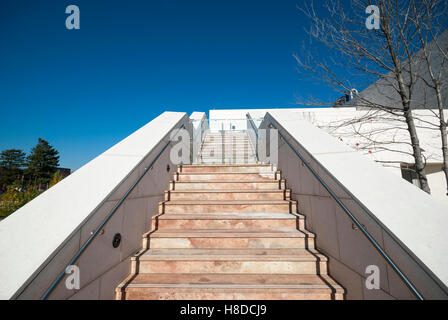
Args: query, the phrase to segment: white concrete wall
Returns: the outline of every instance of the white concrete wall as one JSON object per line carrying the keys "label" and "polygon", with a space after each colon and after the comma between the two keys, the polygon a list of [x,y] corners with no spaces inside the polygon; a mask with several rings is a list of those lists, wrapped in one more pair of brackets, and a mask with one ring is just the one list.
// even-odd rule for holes
{"label": "white concrete wall", "polygon": [[[268,114],[263,127],[272,122],[305,158],[382,247],[411,281],[427,299],[448,299],[448,236],[446,229],[448,222],[448,207],[366,157],[340,143],[334,138],[303,120],[299,120],[289,111],[273,111]],[[292,198],[298,201],[300,212],[306,216],[307,229],[317,234],[317,247],[329,257],[329,273],[347,289],[347,299],[412,299],[411,294],[398,277],[359,231],[354,229],[351,221],[318,181],[302,163],[286,143],[281,141],[279,145],[279,161],[278,166],[287,180],[287,186],[292,189]],[[367,290],[365,285],[366,269],[370,265],[377,265],[380,270],[380,290]]]}
{"label": "white concrete wall", "polygon": [[444,172],[442,171],[443,163],[436,163],[434,164],[427,164],[425,171],[427,174],[428,183],[431,188],[431,195],[438,198],[443,202],[448,205],[447,183]]}
{"label": "white concrete wall", "polygon": [[[161,115],[78,170],[55,186],[51,188],[0,223],[0,299],[39,299],[69,261],[117,203],[169,140],[170,132],[184,124],[189,128],[189,119],[185,113],[166,112]],[[105,227],[104,233],[96,238],[77,263],[80,270],[81,290],[66,290],[63,280],[50,299],[113,299],[114,289],[130,272],[130,256],[141,248],[142,234],[149,229],[151,216],[157,213],[158,203],[163,197],[163,193],[175,169],[169,158],[170,148],[167,148],[153,167],[145,176]],[[114,233],[120,233],[122,237],[121,245],[115,249],[111,246]]]}

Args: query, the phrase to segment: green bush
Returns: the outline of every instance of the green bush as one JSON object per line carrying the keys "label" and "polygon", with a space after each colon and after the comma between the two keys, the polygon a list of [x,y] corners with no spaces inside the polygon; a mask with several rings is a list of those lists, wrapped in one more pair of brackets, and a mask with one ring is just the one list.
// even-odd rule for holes
{"label": "green bush", "polygon": [[5,217],[9,215],[17,210],[27,203],[32,200],[39,194],[37,186],[28,186],[23,188],[20,183],[16,181],[8,187],[6,192],[0,196],[0,217]]}

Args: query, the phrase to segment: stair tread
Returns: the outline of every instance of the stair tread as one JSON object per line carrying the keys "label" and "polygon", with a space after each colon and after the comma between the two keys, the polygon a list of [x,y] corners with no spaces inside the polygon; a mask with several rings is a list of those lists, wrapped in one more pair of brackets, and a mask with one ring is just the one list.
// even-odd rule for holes
{"label": "stair tread", "polygon": [[175,183],[277,183],[280,181],[284,181],[283,179],[279,180],[255,180],[257,181],[251,180],[214,180],[208,179],[210,180],[206,180],[184,181],[175,181]]}
{"label": "stair tread", "polygon": [[276,171],[256,172],[217,172],[209,171],[211,172],[204,171],[202,172],[180,172],[176,174],[181,175],[264,175],[272,175],[276,173]]}
{"label": "stair tread", "polygon": [[231,220],[262,220],[266,219],[270,220],[272,219],[281,220],[294,220],[298,218],[298,216],[288,213],[240,213],[237,212],[233,213],[168,213],[158,216],[159,220],[199,220],[224,220],[222,219]]}
{"label": "stair tread", "polygon": [[131,282],[125,285],[121,284],[119,288],[124,286],[128,288],[137,287],[178,287],[203,288],[249,288],[258,289],[275,288],[308,289],[331,289],[344,290],[334,280],[325,275],[295,275],[273,274],[209,274],[205,273],[197,274],[176,274],[172,273],[164,274],[159,274],[139,274],[132,278]]}
{"label": "stair tread", "polygon": [[138,257],[139,258],[134,257],[133,259],[144,260],[164,260],[201,261],[285,261],[327,261],[326,257],[316,252],[312,252],[306,249],[292,249],[274,250],[246,249],[242,250],[228,249],[186,249],[182,250],[176,249],[151,249]]}
{"label": "stair tread", "polygon": [[207,164],[203,165],[195,164],[191,164],[189,165],[182,165],[182,168],[201,167],[199,168],[208,167],[223,167],[221,166],[230,167],[271,167],[271,165],[269,164]]}
{"label": "stair tread", "polygon": [[172,255],[230,255],[251,255],[255,256],[276,255],[297,255],[312,254],[323,255],[316,250],[300,248],[217,248],[213,249],[209,248],[187,248],[189,249],[181,248],[183,249],[175,248],[152,248],[142,254],[145,255],[147,254],[156,255],[158,254],[163,255],[167,254]]}
{"label": "stair tread", "polygon": [[149,236],[153,238],[182,238],[186,237],[197,238],[303,238],[307,236],[301,231],[292,229],[287,231],[277,230],[249,230],[239,231],[232,230],[232,231],[220,229],[159,229]]}
{"label": "stair tread", "polygon": [[284,193],[285,191],[286,190],[274,189],[271,190],[267,189],[192,189],[188,190],[170,190],[165,192],[178,193]]}
{"label": "stair tread", "polygon": [[228,205],[249,204],[283,204],[294,203],[294,200],[170,200],[163,203],[166,205],[177,205],[186,204],[193,205],[198,204],[196,205],[207,204],[213,205],[224,204]]}

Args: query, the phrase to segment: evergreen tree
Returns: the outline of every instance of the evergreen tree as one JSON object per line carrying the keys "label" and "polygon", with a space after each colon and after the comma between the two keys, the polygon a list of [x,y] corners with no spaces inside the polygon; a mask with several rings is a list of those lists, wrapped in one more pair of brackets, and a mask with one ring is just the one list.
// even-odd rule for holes
{"label": "evergreen tree", "polygon": [[21,174],[23,174],[23,168],[25,164],[25,158],[26,154],[22,150],[14,149],[9,149],[1,152],[0,155],[0,189],[5,189],[5,187],[11,184],[20,177]]}
{"label": "evergreen tree", "polygon": [[28,157],[28,163],[27,174],[30,176],[32,183],[39,184],[48,184],[56,171],[56,169],[59,165],[59,152],[52,147],[46,140],[39,138],[38,140],[38,144],[32,149],[31,153]]}

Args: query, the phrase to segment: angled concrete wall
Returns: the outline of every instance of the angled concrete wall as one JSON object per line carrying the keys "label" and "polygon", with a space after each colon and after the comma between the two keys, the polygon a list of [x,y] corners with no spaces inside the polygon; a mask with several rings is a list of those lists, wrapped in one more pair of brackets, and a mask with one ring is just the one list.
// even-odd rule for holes
{"label": "angled concrete wall", "polygon": [[[448,207],[371,160],[342,144],[328,134],[318,129],[306,121],[300,120],[288,111],[272,111],[267,114],[261,127],[267,128],[270,123],[274,124],[286,138],[305,158],[348,208],[393,260],[426,299],[448,299],[448,235],[445,229],[448,224]],[[346,288],[348,299],[414,299],[409,290],[375,250],[333,199],[284,141],[280,141],[278,166],[287,180],[288,187],[292,189],[292,198],[298,201],[300,212],[306,216],[308,229],[317,234],[317,247],[329,257],[329,273]],[[377,265],[380,271],[380,290],[368,290],[365,285],[366,269],[368,265]]]}
{"label": "angled concrete wall", "polygon": [[[1,222],[0,229],[0,299],[39,299],[70,260],[138,178],[169,141],[171,132],[176,131],[183,125],[191,131],[189,120],[185,113],[165,112],[155,119],[93,160]],[[130,256],[141,248],[142,234],[149,229],[151,216],[157,213],[158,202],[163,199],[163,193],[176,167],[170,160],[171,144],[161,155],[159,159],[141,181],[105,227],[104,232],[97,237],[76,264],[80,269],[80,290],[66,290],[64,279],[49,298],[54,299],[113,299],[114,289],[130,272]],[[113,248],[112,239],[116,233],[121,233],[122,240],[119,248]]]}

